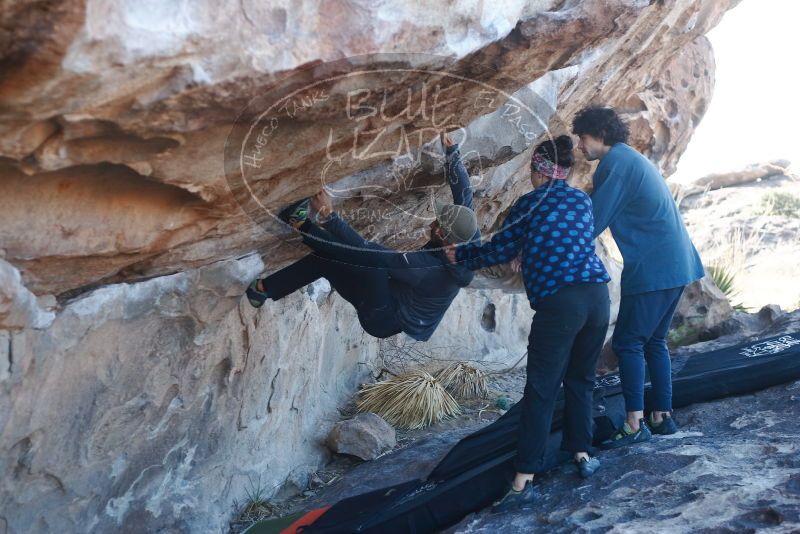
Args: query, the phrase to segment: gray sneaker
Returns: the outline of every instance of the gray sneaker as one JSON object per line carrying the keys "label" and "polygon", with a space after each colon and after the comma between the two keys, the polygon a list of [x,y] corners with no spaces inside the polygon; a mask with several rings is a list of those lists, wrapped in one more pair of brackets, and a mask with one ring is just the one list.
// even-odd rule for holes
{"label": "gray sneaker", "polygon": [[608,440],[602,443],[600,447],[607,450],[619,448],[651,440],[652,435],[643,418],[639,420],[639,430],[633,431],[626,421],[622,428]]}
{"label": "gray sneaker", "polygon": [[513,484],[510,490],[499,500],[494,502],[492,508],[493,513],[524,510],[528,509],[541,500],[541,495],[534,485],[532,481],[527,481],[521,491],[513,490]]}
{"label": "gray sneaker", "polygon": [[669,416],[664,417],[660,423],[655,423],[653,420],[652,412],[647,423],[652,434],[667,435],[677,433],[678,427],[673,417]]}
{"label": "gray sneaker", "polygon": [[597,470],[600,466],[600,460],[594,457],[589,457],[587,458],[582,458],[577,464],[579,475],[583,478],[587,478],[593,475]]}

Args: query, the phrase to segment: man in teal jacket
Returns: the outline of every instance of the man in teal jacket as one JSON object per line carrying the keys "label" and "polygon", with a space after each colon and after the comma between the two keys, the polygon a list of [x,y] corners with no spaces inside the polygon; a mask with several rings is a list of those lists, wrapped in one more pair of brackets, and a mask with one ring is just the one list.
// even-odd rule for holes
{"label": "man in teal jacket", "polygon": [[[594,174],[592,198],[595,236],[609,227],[623,257],[620,308],[611,345],[619,360],[627,417],[626,425],[603,446],[615,448],[649,440],[652,434],[671,434],[677,430],[671,415],[672,405],[671,365],[666,339],[673,315],[685,286],[705,275],[699,255],[689,237],[676,204],[662,175],[652,162],[627,144],[628,130],[612,108],[590,107],[578,112],[573,121],[573,133],[581,138],[578,147],[588,160],[600,160]],[[652,389],[652,409],[648,426],[644,419],[644,393],[645,359],[649,370]]]}

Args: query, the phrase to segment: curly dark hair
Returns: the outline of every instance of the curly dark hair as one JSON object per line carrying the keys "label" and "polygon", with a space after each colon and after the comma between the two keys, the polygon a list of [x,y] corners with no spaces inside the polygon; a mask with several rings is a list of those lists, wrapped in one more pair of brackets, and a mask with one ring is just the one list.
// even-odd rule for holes
{"label": "curly dark hair", "polygon": [[575,116],[572,123],[572,133],[579,136],[587,134],[597,138],[602,139],[605,145],[610,146],[618,142],[626,143],[629,135],[628,128],[619,117],[614,109],[609,107],[591,106],[580,110]]}
{"label": "curly dark hair", "polygon": [[573,143],[571,138],[567,135],[560,135],[554,139],[548,139],[536,146],[534,150],[533,154],[537,153],[541,154],[550,161],[555,163],[563,167],[570,167],[574,164]]}

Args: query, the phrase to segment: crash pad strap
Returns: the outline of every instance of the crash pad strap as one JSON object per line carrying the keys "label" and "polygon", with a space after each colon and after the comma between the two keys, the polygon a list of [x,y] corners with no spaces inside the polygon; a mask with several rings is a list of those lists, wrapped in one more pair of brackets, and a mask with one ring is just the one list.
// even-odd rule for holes
{"label": "crash pad strap", "polygon": [[302,531],[302,527],[310,525],[331,507],[326,505],[326,507],[315,509],[308,512],[298,512],[285,516],[261,520],[254,523],[244,530],[241,534],[300,534]]}
{"label": "crash pad strap", "polygon": [[326,506],[324,507],[315,509],[310,511],[294,522],[281,532],[281,534],[301,534],[302,530],[298,531],[301,527],[310,525],[328,510],[331,506]]}

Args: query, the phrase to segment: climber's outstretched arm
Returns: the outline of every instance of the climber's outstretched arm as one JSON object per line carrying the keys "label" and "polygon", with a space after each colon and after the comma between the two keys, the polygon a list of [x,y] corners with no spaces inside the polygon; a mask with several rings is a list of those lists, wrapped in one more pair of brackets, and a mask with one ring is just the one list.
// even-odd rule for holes
{"label": "climber's outstretched arm", "polygon": [[[443,133],[441,137],[443,145],[445,149],[445,167],[447,180],[450,187],[453,198],[453,203],[457,205],[462,205],[474,210],[473,201],[473,192],[471,186],[469,175],[463,163],[458,144],[453,142],[449,135]],[[471,240],[476,240],[480,239],[480,231],[477,229]]]}

